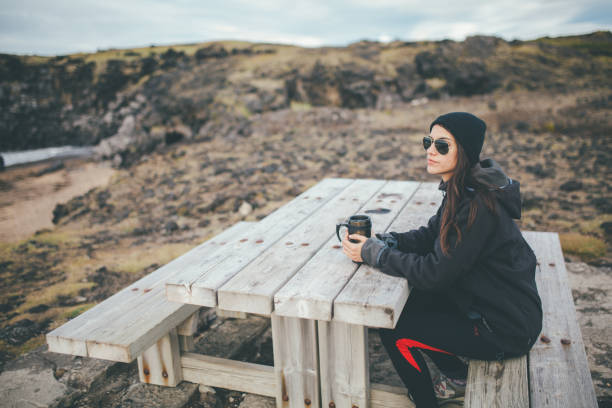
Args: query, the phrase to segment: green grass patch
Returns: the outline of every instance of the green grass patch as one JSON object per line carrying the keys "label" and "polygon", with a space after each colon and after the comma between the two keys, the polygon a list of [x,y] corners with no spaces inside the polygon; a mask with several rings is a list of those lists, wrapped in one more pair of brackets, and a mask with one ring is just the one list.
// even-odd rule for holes
{"label": "green grass patch", "polygon": [[96,284],[93,282],[74,282],[70,283],[64,282],[60,282],[54,285],[44,287],[27,295],[25,302],[16,309],[16,312],[21,314],[33,307],[42,304],[51,305],[55,304],[60,297],[69,298],[76,297],[81,289],[89,289]]}
{"label": "green grass patch", "polygon": [[606,252],[606,245],[603,240],[590,236],[574,232],[560,234],[560,237],[562,248],[565,253],[577,255],[584,261],[593,261],[604,256]]}
{"label": "green grass patch", "polygon": [[62,313],[61,317],[65,319],[70,320],[78,316],[91,308],[97,304],[94,303],[86,303],[88,304],[83,304],[70,308],[66,310]]}
{"label": "green grass patch", "polygon": [[312,108],[311,104],[293,101],[291,101],[291,110],[295,112],[304,111],[308,111]]}
{"label": "green grass patch", "polygon": [[8,344],[2,340],[0,340],[0,350],[4,351],[16,356],[19,356],[29,352],[45,344],[45,336],[43,333],[28,340],[24,343],[20,345],[15,346]]}
{"label": "green grass patch", "polygon": [[46,229],[36,233],[32,240],[42,243],[50,245],[57,245],[64,244],[77,243],[79,238],[74,235],[63,232],[55,232],[51,230]]}

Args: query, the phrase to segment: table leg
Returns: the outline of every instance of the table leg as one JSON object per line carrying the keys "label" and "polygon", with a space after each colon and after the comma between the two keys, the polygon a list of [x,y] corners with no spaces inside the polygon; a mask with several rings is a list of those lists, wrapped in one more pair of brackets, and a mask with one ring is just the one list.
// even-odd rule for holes
{"label": "table leg", "polygon": [[137,359],[138,363],[139,377],[141,382],[152,384],[174,387],[183,380],[182,369],[180,363],[180,353],[177,329],[175,328],[162,338],[155,344],[141,354]]}
{"label": "table leg", "polygon": [[316,408],[320,407],[319,392],[319,377],[316,326],[316,322],[312,320],[296,318],[281,317],[272,312],[271,319],[274,356],[274,365],[277,384],[277,394],[276,399],[278,408],[297,407]]}
{"label": "table leg", "polygon": [[197,333],[197,330],[200,318],[200,309],[182,322],[177,328],[178,337],[179,341],[179,345],[180,351],[185,352],[192,352],[195,347],[194,338],[194,334]]}
{"label": "table leg", "polygon": [[369,368],[367,333],[367,327],[333,321],[318,321],[319,350],[321,377],[321,396],[323,408],[345,407],[362,408],[368,408],[370,399]]}

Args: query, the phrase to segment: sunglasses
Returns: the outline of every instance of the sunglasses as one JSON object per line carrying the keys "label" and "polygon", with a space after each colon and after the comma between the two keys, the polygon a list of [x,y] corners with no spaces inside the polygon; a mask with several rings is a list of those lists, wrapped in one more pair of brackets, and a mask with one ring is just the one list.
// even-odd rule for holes
{"label": "sunglasses", "polygon": [[435,140],[429,136],[425,136],[423,139],[423,146],[425,150],[429,149],[433,142],[437,151],[442,155],[446,155],[449,151],[449,147],[450,147],[449,143],[445,140],[440,140],[442,139]]}

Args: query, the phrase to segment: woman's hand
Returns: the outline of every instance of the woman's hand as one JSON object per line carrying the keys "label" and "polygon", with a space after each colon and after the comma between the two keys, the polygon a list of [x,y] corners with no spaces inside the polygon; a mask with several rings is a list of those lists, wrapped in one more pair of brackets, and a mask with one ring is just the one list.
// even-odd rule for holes
{"label": "woman's hand", "polygon": [[[356,262],[363,262],[361,255],[361,250],[364,244],[368,238],[364,236],[357,234],[348,235],[348,231],[346,231],[345,236],[342,242],[343,252],[352,260]],[[353,243],[349,241],[349,239],[358,240],[358,243]]]}

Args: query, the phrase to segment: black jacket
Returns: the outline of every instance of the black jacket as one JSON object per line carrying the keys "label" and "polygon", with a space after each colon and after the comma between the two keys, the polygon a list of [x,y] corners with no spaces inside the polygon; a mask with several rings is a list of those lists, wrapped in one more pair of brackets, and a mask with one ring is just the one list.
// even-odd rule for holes
{"label": "black jacket", "polygon": [[[472,189],[468,188],[457,210],[456,221],[461,233],[461,241],[456,245],[457,235],[451,229],[449,255],[444,255],[441,250],[439,237],[441,217],[446,201],[446,194],[436,214],[430,218],[427,225],[409,232],[384,234],[367,240],[362,249],[362,257],[367,264],[377,267],[386,274],[405,277],[412,287],[449,298],[465,316],[474,319],[481,329],[481,334],[499,346],[508,355],[518,355],[526,353],[536,340],[542,326],[542,308],[535,281],[536,258],[532,250],[522,236],[512,218],[519,219],[521,211],[519,183],[508,178],[494,161],[488,159],[477,164],[472,171],[473,177],[491,187],[496,199],[496,215],[490,211]],[[476,199],[477,211],[473,224],[468,229],[467,224],[470,205]],[[440,189],[445,191],[446,185],[441,182]]]}

